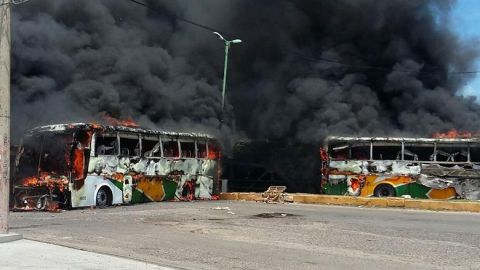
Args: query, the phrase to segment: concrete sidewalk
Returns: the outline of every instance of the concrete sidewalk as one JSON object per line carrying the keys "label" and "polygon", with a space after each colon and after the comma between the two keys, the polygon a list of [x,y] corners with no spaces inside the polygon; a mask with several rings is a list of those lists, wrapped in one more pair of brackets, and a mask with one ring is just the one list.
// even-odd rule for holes
{"label": "concrete sidewalk", "polygon": [[0,243],[0,269],[93,269],[114,269],[118,270],[127,269],[147,269],[164,270],[171,269],[143,262],[112,256],[79,250],[69,248],[45,243],[27,240],[19,240],[14,242]]}

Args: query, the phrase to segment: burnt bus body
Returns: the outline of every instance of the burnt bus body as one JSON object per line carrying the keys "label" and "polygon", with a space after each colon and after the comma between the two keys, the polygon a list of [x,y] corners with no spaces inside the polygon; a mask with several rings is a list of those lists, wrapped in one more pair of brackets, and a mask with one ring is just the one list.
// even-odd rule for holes
{"label": "burnt bus body", "polygon": [[203,134],[165,132],[146,129],[121,126],[110,126],[80,123],[44,126],[36,128],[26,133],[16,155],[13,194],[13,210],[52,210],[71,207],[104,206],[115,204],[171,200],[209,199],[218,185],[220,149],[213,137]]}

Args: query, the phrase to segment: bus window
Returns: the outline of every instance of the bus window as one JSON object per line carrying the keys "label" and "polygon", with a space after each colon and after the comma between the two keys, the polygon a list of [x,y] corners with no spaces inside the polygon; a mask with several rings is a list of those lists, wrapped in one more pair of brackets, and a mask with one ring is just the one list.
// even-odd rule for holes
{"label": "bus window", "polygon": [[164,157],[179,157],[179,152],[178,141],[174,140],[169,140],[171,141],[163,141],[163,151]]}
{"label": "bus window", "polygon": [[468,148],[466,147],[454,146],[437,144],[436,159],[437,161],[446,162],[467,162],[468,158]]}
{"label": "bus window", "polygon": [[91,132],[89,132],[82,130],[80,130],[76,132],[75,131],[74,138],[75,141],[80,143],[83,148],[89,148],[90,146]]}
{"label": "bus window", "polygon": [[96,137],[95,144],[96,154],[99,155],[118,155],[118,150],[117,139],[116,135],[110,134],[112,135],[100,135]]}
{"label": "bus window", "polygon": [[470,149],[470,161],[473,162],[480,162],[480,146],[471,146]]}
{"label": "bus window", "polygon": [[367,145],[355,145],[351,147],[352,159],[355,160],[369,160],[370,158],[370,146],[369,144]]}
{"label": "bus window", "polygon": [[374,142],[373,145],[373,160],[401,160],[401,143],[391,144],[393,143],[386,143]]}
{"label": "bus window", "polygon": [[195,143],[193,142],[180,142],[181,153],[181,157],[186,158],[195,158]]}
{"label": "bus window", "polygon": [[220,148],[217,144],[213,143],[209,143],[208,146],[208,155],[207,153],[208,159],[216,159],[220,157]]}
{"label": "bus window", "polygon": [[73,140],[73,134],[57,134],[52,133],[46,134],[42,137],[42,150],[39,163],[39,170],[49,172],[65,173],[67,170],[69,161],[67,155],[70,151],[71,144]]}
{"label": "bus window", "polygon": [[157,137],[147,137],[147,136],[142,138],[142,156],[145,157],[159,157],[161,156],[161,152],[159,138]]}
{"label": "bus window", "polygon": [[129,156],[131,157],[140,156],[140,144],[139,140],[138,135],[137,135],[120,134],[120,155],[123,156]]}
{"label": "bus window", "polygon": [[17,152],[17,156],[16,158],[19,162],[17,167],[18,171],[16,176],[20,179],[34,175],[38,174],[38,162],[40,158],[41,150],[41,136],[33,136],[31,135],[24,138],[23,143],[21,147],[22,151]]}
{"label": "bus window", "polygon": [[423,144],[421,145],[417,143],[405,143],[404,148],[404,160],[417,161],[433,161],[434,153],[434,144]]}
{"label": "bus window", "polygon": [[203,143],[197,142],[197,157],[200,158],[206,158],[207,156],[207,154],[206,143]]}
{"label": "bus window", "polygon": [[330,147],[330,158],[333,160],[346,160],[350,158],[350,149],[348,145],[342,145],[338,146]]}

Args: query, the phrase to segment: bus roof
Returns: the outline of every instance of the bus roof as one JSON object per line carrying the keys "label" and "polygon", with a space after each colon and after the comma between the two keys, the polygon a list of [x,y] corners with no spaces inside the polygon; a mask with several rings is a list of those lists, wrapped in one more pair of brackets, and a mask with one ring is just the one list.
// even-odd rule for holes
{"label": "bus roof", "polygon": [[186,133],[166,131],[156,130],[146,128],[136,127],[130,127],[118,125],[104,125],[93,123],[68,123],[66,124],[58,124],[48,125],[36,127],[27,132],[27,134],[41,133],[50,132],[63,132],[71,130],[82,130],[105,131],[109,131],[114,132],[121,131],[134,133],[138,133],[148,135],[162,135],[180,137],[191,137],[211,139],[215,139],[216,138],[208,134],[198,133]]}
{"label": "bus roof", "polygon": [[325,139],[324,144],[326,145],[330,142],[334,141],[341,142],[386,142],[384,143],[393,142],[398,142],[427,143],[480,143],[480,137],[464,138],[424,138],[402,137],[354,137],[334,136],[330,136]]}

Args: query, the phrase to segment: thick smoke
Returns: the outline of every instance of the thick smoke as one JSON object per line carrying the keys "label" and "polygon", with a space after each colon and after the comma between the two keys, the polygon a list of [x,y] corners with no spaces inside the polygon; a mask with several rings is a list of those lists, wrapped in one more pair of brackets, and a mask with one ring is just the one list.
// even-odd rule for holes
{"label": "thick smoke", "polygon": [[104,111],[115,117],[132,117],[144,125],[165,128],[190,129],[213,132],[221,126],[220,89],[223,66],[223,43],[208,31],[174,19],[176,14],[227,33],[229,38],[241,38],[244,42],[232,47],[227,95],[228,99],[225,121],[233,130],[224,128],[223,134],[244,134],[251,138],[285,139],[300,142],[317,142],[327,135],[395,135],[399,134],[426,135],[450,129],[480,130],[480,107],[473,98],[465,98],[457,94],[468,78],[454,72],[471,70],[478,51],[464,43],[450,30],[448,13],[453,3],[449,1],[311,0],[161,1],[146,1],[152,8],[147,9],[124,0],[40,0],[13,7],[13,125],[16,133],[37,124],[77,120],[92,120]]}

